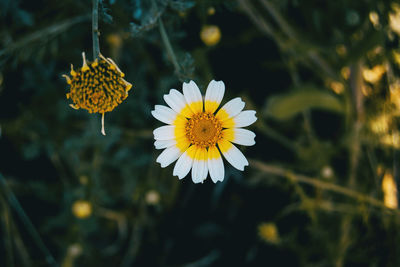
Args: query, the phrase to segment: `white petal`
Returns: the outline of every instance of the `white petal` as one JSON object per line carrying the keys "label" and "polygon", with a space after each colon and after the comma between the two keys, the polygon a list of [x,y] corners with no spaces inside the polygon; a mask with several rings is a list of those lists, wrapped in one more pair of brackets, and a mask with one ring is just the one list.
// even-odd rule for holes
{"label": "white petal", "polygon": [[156,140],[154,143],[155,148],[158,149],[163,149],[171,146],[176,144],[176,140],[172,139],[170,140]]}
{"label": "white petal", "polygon": [[173,173],[174,176],[178,176],[179,179],[183,179],[189,172],[192,167],[193,163],[193,157],[189,156],[194,154],[194,151],[195,147],[193,146],[191,146],[182,154],[176,163],[174,168]]}
{"label": "white petal", "polygon": [[198,87],[194,81],[190,81],[189,83],[183,83],[183,92],[186,102],[190,107],[191,110],[195,113],[202,112],[203,110],[203,102],[201,93]]}
{"label": "white petal", "polygon": [[212,80],[209,84],[206,91],[205,98],[205,111],[212,113],[217,109],[221,101],[222,101],[225,90],[225,86],[223,82],[224,81],[218,81]]}
{"label": "white petal", "polygon": [[243,154],[237,147],[232,144],[232,145],[228,147],[230,148],[224,151],[222,148],[221,150],[226,160],[234,167],[239,170],[243,171],[245,166],[248,166],[249,164],[247,160]]}
{"label": "white petal", "polygon": [[[222,157],[217,148],[216,147],[212,148],[216,150],[212,151],[212,149],[210,146],[208,153],[208,167],[211,179],[215,183],[218,181],[223,181],[224,179],[224,167]],[[218,156],[216,156],[216,153],[218,153]]]}
{"label": "white petal", "polygon": [[[229,101],[217,112],[217,116],[218,118],[218,114],[222,113],[222,111],[224,111],[228,114],[228,118],[231,118],[239,114],[243,109],[245,105],[245,103],[241,100],[240,96]],[[224,117],[220,119],[228,119]]]}
{"label": "white petal", "polygon": [[186,102],[182,93],[181,93],[175,89],[171,89],[169,93],[170,94],[165,94],[163,97],[165,101],[175,112],[179,114],[182,109],[186,106]]}
{"label": "white petal", "polygon": [[195,158],[193,162],[192,173],[192,179],[194,183],[199,183],[203,182],[206,178],[208,173],[207,160],[207,152],[205,148],[198,148],[196,152]]}
{"label": "white petal", "polygon": [[156,162],[160,163],[162,168],[166,167],[172,163],[173,162],[177,160],[182,153],[180,149],[175,146],[172,146],[167,148],[157,157]]}
{"label": "white petal", "polygon": [[172,124],[176,118],[177,117],[177,113],[175,111],[168,107],[161,105],[155,105],[155,110],[151,111],[151,114],[158,120],[167,124]]}
{"label": "white petal", "polygon": [[166,126],[162,126],[157,128],[153,131],[154,139],[159,140],[166,140],[175,139],[175,126],[168,125]]}
{"label": "white petal", "polygon": [[254,123],[257,119],[256,115],[255,117],[256,111],[252,110],[247,110],[242,112],[241,112],[234,118],[235,126],[236,127],[246,127]]}
{"label": "white petal", "polygon": [[241,145],[247,146],[251,146],[255,144],[255,140],[254,139],[256,135],[255,134],[255,133],[246,129],[236,128],[232,129],[234,132],[234,139],[230,141],[232,141],[234,143]]}

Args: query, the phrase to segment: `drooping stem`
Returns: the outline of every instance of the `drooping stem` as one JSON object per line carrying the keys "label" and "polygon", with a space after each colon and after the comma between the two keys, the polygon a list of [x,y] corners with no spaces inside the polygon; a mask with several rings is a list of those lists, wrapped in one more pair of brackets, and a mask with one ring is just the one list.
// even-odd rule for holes
{"label": "drooping stem", "polygon": [[47,263],[51,266],[58,266],[54,258],[49,251],[45,245],[36,229],[29,218],[26,214],[15,195],[14,194],[1,174],[0,175],[0,184],[6,197],[10,205],[15,211],[28,231],[32,237],[34,241],[45,256]]}
{"label": "drooping stem", "polygon": [[102,117],[101,122],[102,125],[101,132],[103,135],[106,135],[104,125],[104,121],[105,113],[102,113]]}
{"label": "drooping stem", "polygon": [[93,60],[94,60],[99,57],[100,52],[99,41],[98,19],[98,6],[99,0],[92,0],[93,5],[92,14],[92,27],[93,55]]}

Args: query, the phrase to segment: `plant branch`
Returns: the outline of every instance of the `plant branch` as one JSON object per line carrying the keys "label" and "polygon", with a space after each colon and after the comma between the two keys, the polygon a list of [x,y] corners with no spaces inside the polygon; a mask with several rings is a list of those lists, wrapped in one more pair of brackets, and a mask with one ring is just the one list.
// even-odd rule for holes
{"label": "plant branch", "polygon": [[10,205],[16,212],[32,237],[34,241],[45,256],[47,263],[51,266],[58,266],[55,260],[45,245],[40,236],[38,232],[23,209],[19,202],[1,174],[0,175],[0,184],[7,199]]}
{"label": "plant branch", "polygon": [[396,210],[389,209],[385,206],[383,202],[377,199],[351,189],[335,184],[319,180],[319,179],[299,174],[295,174],[288,170],[277,166],[267,164],[261,161],[253,159],[249,160],[251,167],[267,174],[277,175],[278,177],[287,178],[293,181],[306,184],[328,191],[334,192],[357,200],[361,202],[367,203],[375,207],[380,208],[385,211],[392,212],[400,216],[400,211]]}
{"label": "plant branch", "polygon": [[159,23],[159,28],[162,40],[166,48],[168,55],[168,56],[173,64],[175,69],[175,73],[178,74],[181,72],[180,66],[178,62],[175,54],[173,50],[172,46],[170,42],[163,23],[161,19],[161,18],[158,19]]}
{"label": "plant branch", "polygon": [[93,7],[92,12],[92,30],[93,50],[93,60],[94,60],[99,57],[100,52],[99,41],[99,37],[100,33],[98,27],[98,6],[99,0],[92,0]]}
{"label": "plant branch", "polygon": [[13,43],[9,44],[2,50],[0,50],[0,57],[4,55],[9,54],[26,46],[30,43],[44,39],[45,37],[58,34],[64,31],[70,27],[76,24],[80,23],[89,19],[91,15],[83,15],[72,18],[59,23],[37,31],[32,33],[21,39]]}

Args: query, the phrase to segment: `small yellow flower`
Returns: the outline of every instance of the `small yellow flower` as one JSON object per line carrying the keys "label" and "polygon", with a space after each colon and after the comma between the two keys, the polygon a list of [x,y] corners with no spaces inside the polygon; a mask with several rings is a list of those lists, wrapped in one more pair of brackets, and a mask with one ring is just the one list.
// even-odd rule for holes
{"label": "small yellow flower", "polygon": [[104,58],[100,53],[100,59],[97,59],[93,62],[86,62],[85,53],[82,53],[83,61],[83,66],[78,70],[74,70],[72,63],[70,73],[71,77],[67,75],[63,75],[70,87],[70,92],[66,94],[67,99],[71,99],[73,103],[69,105],[76,110],[80,108],[88,110],[89,113],[98,113],[102,114],[102,132],[105,136],[104,127],[104,113],[112,111],[117,106],[125,100],[132,85],[123,79],[124,74],[110,58]]}
{"label": "small yellow flower", "polygon": [[78,200],[74,202],[72,206],[72,212],[77,218],[84,219],[90,217],[92,213],[92,207],[91,203],[85,200]]}
{"label": "small yellow flower", "polygon": [[156,105],[152,113],[155,118],[169,125],[157,128],[153,132],[155,140],[155,149],[165,149],[156,160],[164,168],[177,160],[172,174],[182,180],[191,171],[193,183],[203,183],[209,172],[213,183],[224,180],[224,166],[221,153],[230,164],[237,169],[243,171],[248,162],[245,156],[233,143],[248,146],[254,145],[255,133],[242,128],[250,125],[257,120],[255,111],[251,110],[242,111],[245,104],[239,97],[232,99],[219,109],[225,90],[224,82],[212,80],[208,85],[204,99],[194,80],[183,84],[183,94],[172,88],[168,94],[164,95],[164,99],[170,107]]}
{"label": "small yellow flower", "polygon": [[201,29],[200,36],[201,40],[208,46],[213,46],[217,44],[220,41],[221,37],[221,32],[218,26],[214,25],[205,25],[207,26],[203,26],[202,31]]}
{"label": "small yellow flower", "polygon": [[390,172],[386,172],[383,178],[382,183],[382,190],[384,194],[384,205],[389,208],[393,209],[397,209],[398,205],[397,190],[397,186],[393,176]]}
{"label": "small yellow flower", "polygon": [[275,223],[263,223],[258,226],[258,233],[261,238],[265,241],[270,243],[274,243],[275,244],[279,242],[279,237],[278,230]]}

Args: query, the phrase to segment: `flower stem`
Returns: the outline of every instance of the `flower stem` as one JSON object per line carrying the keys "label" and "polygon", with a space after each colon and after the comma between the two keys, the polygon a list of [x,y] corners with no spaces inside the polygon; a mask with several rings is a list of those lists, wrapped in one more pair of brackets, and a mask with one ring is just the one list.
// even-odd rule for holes
{"label": "flower stem", "polygon": [[102,113],[102,117],[101,122],[102,125],[101,132],[104,136],[106,135],[105,131],[104,122],[105,113]]}
{"label": "flower stem", "polygon": [[99,41],[98,19],[98,6],[99,0],[92,0],[93,5],[92,16],[92,29],[93,49],[93,60],[94,60],[99,57],[100,52]]}
{"label": "flower stem", "polygon": [[7,199],[10,205],[15,211],[18,215],[32,237],[34,241],[45,256],[47,263],[51,266],[58,266],[58,265],[53,257],[50,252],[45,245],[36,229],[24,211],[21,205],[1,174],[0,175],[0,184]]}
{"label": "flower stem", "polygon": [[159,20],[159,28],[162,40],[167,50],[168,55],[174,65],[175,71],[178,75],[180,72],[180,67],[178,63],[177,59],[173,50],[167,34],[163,23],[160,17]]}

